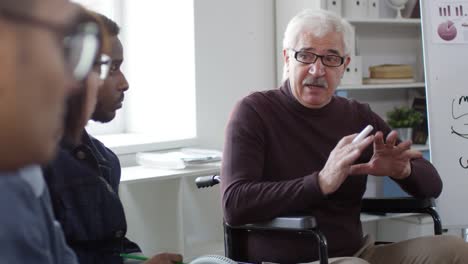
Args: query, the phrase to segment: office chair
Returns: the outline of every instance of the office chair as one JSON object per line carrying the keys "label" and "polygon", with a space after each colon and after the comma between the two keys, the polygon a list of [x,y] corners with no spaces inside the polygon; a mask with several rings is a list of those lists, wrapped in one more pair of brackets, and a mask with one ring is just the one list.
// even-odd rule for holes
{"label": "office chair", "polygon": [[[282,217],[277,217],[269,221],[236,226],[232,226],[225,222],[223,223],[224,229],[224,241],[225,253],[228,258],[238,261],[246,261],[241,247],[236,244],[236,236],[238,231],[251,232],[279,231],[280,232],[295,232],[304,236],[316,237],[318,246],[319,258],[320,264],[328,264],[328,259],[327,242],[325,237],[320,231],[314,216],[286,216]],[[409,197],[402,197],[400,198],[364,198],[362,202],[362,207],[361,212],[365,213],[383,215],[387,213],[421,213],[428,214],[434,219],[434,232],[437,236],[442,234],[442,226],[440,218],[435,208],[435,203],[433,198],[421,199]],[[221,182],[220,175],[214,175],[212,176],[204,176],[196,178],[195,182],[198,188],[211,187]],[[376,242],[380,244],[387,242]]]}

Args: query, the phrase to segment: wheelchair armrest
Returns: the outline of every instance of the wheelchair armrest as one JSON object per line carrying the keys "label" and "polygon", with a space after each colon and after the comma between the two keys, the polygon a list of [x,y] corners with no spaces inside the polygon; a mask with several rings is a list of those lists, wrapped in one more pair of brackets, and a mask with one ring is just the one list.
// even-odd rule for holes
{"label": "wheelchair armrest", "polygon": [[297,232],[303,234],[313,235],[316,239],[318,243],[320,264],[328,264],[328,256],[327,241],[325,237],[317,227],[317,223],[315,217],[311,216],[286,216],[275,218],[269,221],[235,226],[232,226],[225,222],[225,252],[228,257],[233,257],[234,251],[232,245],[231,233],[233,229],[250,231],[254,230],[263,231],[276,231]]}
{"label": "wheelchair armrest", "polygon": [[290,230],[292,231],[297,230],[297,231],[313,229],[317,227],[317,224],[314,216],[286,216],[284,217],[278,217],[268,221],[248,224],[236,226],[232,226],[226,223],[230,227],[234,229],[262,230]]}
{"label": "wheelchair armrest", "polygon": [[362,207],[361,211],[365,213],[425,213],[427,209],[435,206],[434,199],[432,198],[427,198],[423,199],[410,197],[398,197],[396,198],[367,198],[363,199],[362,203]]}
{"label": "wheelchair armrest", "polygon": [[420,199],[422,198],[404,197],[397,198],[367,198],[363,199],[361,212],[374,214],[395,213],[420,213],[429,214],[433,218],[434,222],[434,233],[438,235],[442,234],[442,227],[441,220],[437,212],[434,208],[435,206],[435,202],[433,198],[428,198]]}

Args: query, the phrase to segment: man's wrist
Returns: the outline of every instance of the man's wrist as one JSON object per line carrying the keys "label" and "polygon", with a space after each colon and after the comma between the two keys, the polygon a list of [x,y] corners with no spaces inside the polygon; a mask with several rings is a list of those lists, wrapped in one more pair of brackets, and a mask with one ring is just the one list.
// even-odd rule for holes
{"label": "man's wrist", "polygon": [[320,171],[318,174],[318,182],[319,188],[323,195],[325,196],[329,194],[329,188],[327,188],[328,185],[326,184],[323,171]]}

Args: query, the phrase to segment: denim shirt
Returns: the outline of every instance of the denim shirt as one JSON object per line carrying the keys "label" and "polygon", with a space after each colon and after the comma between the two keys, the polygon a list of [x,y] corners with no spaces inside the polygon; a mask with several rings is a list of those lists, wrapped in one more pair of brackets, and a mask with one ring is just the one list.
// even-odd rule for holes
{"label": "denim shirt", "polygon": [[55,220],[47,188],[44,181],[42,173],[39,166],[32,165],[13,172],[0,171],[0,209],[2,213],[0,220],[0,263],[31,264],[79,264],[73,251],[67,246],[60,224]]}
{"label": "denim shirt", "polygon": [[115,154],[96,139],[91,137],[85,132],[82,140],[82,144],[78,146],[72,146],[62,141],[59,152],[55,160],[44,169],[44,176],[49,187],[53,206],[57,219],[62,225],[68,243],[78,256],[80,264],[106,264],[123,263],[119,253],[128,253],[141,251],[137,245],[125,238],[127,227],[123,207],[118,195],[118,189],[121,171],[119,160]]}

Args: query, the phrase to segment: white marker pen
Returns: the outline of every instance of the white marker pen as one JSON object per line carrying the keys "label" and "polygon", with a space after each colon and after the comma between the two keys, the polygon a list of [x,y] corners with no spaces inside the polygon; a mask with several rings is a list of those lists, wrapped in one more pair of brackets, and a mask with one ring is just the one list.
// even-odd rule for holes
{"label": "white marker pen", "polygon": [[353,139],[352,143],[360,142],[361,141],[370,134],[373,129],[373,127],[372,125],[368,125]]}

